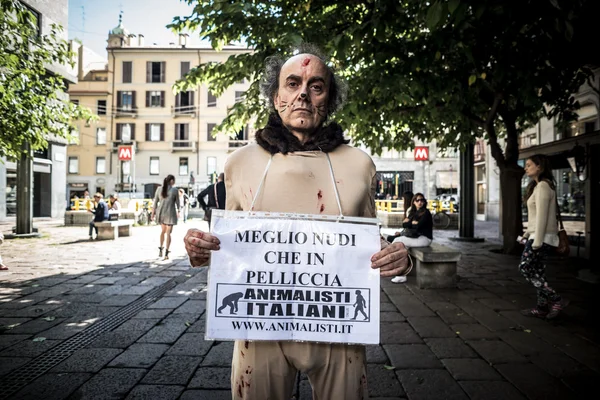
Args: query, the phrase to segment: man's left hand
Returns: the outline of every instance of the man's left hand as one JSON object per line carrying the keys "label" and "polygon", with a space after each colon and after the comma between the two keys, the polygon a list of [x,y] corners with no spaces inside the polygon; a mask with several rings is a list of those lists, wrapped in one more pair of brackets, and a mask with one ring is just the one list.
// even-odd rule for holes
{"label": "man's left hand", "polygon": [[380,275],[383,277],[391,277],[401,275],[405,272],[408,267],[408,252],[403,243],[399,242],[391,244],[372,256],[371,261],[372,261],[371,268],[376,269],[380,269]]}

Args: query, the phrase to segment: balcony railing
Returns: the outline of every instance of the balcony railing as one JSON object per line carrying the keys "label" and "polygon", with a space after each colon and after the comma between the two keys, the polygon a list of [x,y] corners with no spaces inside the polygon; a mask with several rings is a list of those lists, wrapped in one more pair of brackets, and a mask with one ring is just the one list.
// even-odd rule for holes
{"label": "balcony railing", "polygon": [[117,151],[119,146],[124,145],[133,145],[134,148],[136,153],[138,152],[138,149],[136,145],[136,141],[134,140],[115,140],[117,141],[112,141],[112,146],[111,150],[114,152],[116,152]]}
{"label": "balcony railing", "polygon": [[113,107],[112,111],[115,116],[118,117],[135,117],[137,116],[138,108],[136,107]]}
{"label": "balcony railing", "polygon": [[230,140],[229,143],[229,149],[233,149],[242,147],[250,143],[250,141],[248,140]]}
{"label": "balcony railing", "polygon": [[171,142],[171,152],[180,151],[189,151],[196,152],[196,142],[189,140],[175,140]]}
{"label": "balcony railing", "polygon": [[171,109],[172,115],[175,117],[182,116],[186,116],[195,117],[196,113],[197,107],[193,105],[189,105],[191,106],[172,106]]}

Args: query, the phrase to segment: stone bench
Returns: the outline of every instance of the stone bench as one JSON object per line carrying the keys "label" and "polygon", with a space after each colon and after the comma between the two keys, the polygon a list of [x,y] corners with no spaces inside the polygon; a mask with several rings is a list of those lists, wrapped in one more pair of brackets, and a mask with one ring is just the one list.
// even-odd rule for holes
{"label": "stone bench", "polygon": [[95,225],[98,229],[97,240],[113,240],[119,237],[126,236],[131,236],[131,230],[135,220],[127,219],[119,219],[121,220],[111,221],[96,222]]}
{"label": "stone bench", "polygon": [[416,275],[417,285],[420,288],[448,288],[455,287],[457,278],[457,263],[461,256],[460,252],[448,247],[433,242],[429,247],[415,247],[409,249],[409,253],[413,259],[414,265],[413,269],[409,275]]}

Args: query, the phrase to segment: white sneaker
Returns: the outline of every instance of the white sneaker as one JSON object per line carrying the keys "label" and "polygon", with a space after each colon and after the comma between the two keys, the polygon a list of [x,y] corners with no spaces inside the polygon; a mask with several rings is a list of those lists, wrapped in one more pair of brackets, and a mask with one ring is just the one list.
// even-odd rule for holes
{"label": "white sneaker", "polygon": [[390,280],[394,283],[403,283],[407,282],[407,277],[405,276],[397,276],[393,278]]}

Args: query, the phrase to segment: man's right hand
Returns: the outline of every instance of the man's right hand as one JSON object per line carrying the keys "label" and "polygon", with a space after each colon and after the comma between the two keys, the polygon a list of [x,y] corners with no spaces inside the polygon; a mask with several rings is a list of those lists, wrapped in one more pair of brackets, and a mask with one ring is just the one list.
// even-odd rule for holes
{"label": "man's right hand", "polygon": [[209,233],[196,229],[189,229],[184,239],[185,247],[191,263],[192,267],[205,266],[210,258],[210,252],[215,251],[220,249],[220,242],[217,237]]}

